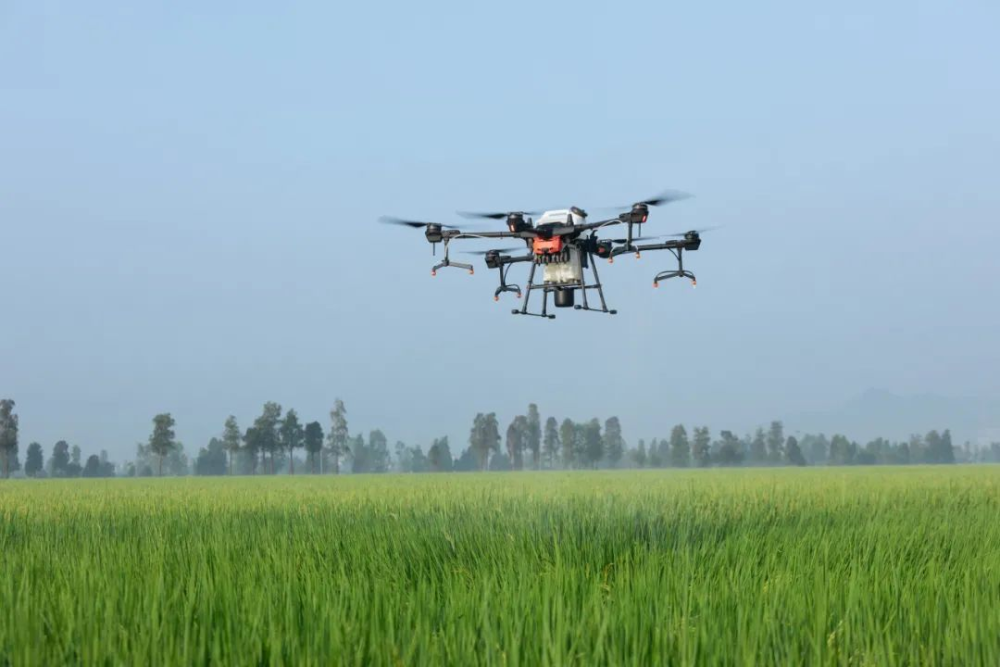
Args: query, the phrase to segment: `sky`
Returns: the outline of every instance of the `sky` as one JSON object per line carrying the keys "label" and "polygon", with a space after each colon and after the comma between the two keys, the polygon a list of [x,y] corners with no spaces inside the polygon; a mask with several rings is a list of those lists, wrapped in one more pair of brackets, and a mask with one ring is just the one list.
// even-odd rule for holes
{"label": "sky", "polygon": [[[999,6],[991,1],[608,3],[589,3],[67,2],[0,0],[0,394],[17,400],[22,443],[66,441],[122,459],[149,435],[153,414],[171,411],[188,452],[196,452],[233,413],[246,427],[270,399],[322,423],[337,396],[346,402],[352,432],[382,428],[390,439],[424,444],[445,433],[463,447],[475,412],[495,411],[504,422],[536,401],[544,417],[621,417],[627,440],[665,436],[676,422],[742,430],[772,419],[836,406],[873,387],[901,393],[1000,398],[1000,261],[1000,76]],[[513,298],[494,304],[492,272],[429,271],[435,260],[421,233],[377,223],[382,214],[457,222],[454,211],[613,206],[651,196],[668,187],[694,197],[653,211],[649,234],[719,225],[685,264],[698,275],[698,289],[676,280],[652,290],[652,276],[672,263],[663,253],[601,266],[607,297],[618,316],[568,312],[551,321],[510,316]]]}

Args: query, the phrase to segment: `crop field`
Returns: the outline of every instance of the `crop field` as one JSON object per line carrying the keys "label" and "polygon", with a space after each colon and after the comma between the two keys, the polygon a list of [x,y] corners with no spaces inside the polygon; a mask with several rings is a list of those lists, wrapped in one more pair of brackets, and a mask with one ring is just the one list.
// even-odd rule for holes
{"label": "crop field", "polygon": [[798,469],[259,478],[11,481],[0,486],[0,665],[104,664],[489,665],[691,664],[1000,665],[1000,465],[885,469]]}

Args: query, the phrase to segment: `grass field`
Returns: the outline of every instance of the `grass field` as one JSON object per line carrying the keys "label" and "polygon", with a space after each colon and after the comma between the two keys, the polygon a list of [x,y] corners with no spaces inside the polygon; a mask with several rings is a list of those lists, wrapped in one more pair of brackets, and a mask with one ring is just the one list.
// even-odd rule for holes
{"label": "grass field", "polygon": [[715,664],[1000,665],[1000,466],[879,469],[760,470],[204,479],[21,481],[0,484],[0,665],[82,664],[473,664],[511,665],[628,664]]}

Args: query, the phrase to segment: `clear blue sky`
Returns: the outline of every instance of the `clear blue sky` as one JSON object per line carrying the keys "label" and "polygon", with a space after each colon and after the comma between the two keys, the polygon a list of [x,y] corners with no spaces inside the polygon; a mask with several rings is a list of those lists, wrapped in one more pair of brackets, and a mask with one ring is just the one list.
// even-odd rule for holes
{"label": "clear blue sky", "polygon": [[[233,412],[245,426],[269,399],[323,422],[335,396],[347,401],[352,430],[382,427],[390,438],[425,444],[441,433],[464,441],[474,412],[496,410],[504,421],[535,400],[545,416],[621,416],[629,439],[665,435],[676,421],[740,430],[772,418],[835,405],[873,385],[904,393],[1000,396],[1000,264],[995,255],[1000,239],[1000,7],[996,2],[686,3],[401,3],[51,2],[0,1],[0,394],[17,399],[24,443],[39,439],[48,450],[57,438],[123,458],[148,434],[153,413],[171,411],[188,450],[196,452]],[[509,303],[494,304],[492,273],[429,275],[430,251],[420,234],[376,224],[379,214],[451,219],[458,209],[595,207],[649,196],[668,186],[697,196],[655,212],[649,232],[723,224],[689,260],[700,286],[649,284],[668,258],[652,254],[602,270],[617,318],[571,312],[553,322],[511,317]]]}

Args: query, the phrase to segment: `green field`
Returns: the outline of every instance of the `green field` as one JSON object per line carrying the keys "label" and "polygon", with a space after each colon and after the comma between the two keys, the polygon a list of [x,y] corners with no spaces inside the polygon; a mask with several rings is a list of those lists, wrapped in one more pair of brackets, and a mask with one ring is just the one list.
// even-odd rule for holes
{"label": "green field", "polygon": [[481,664],[508,665],[631,664],[715,664],[1000,665],[1000,466],[887,469],[809,469],[207,479],[13,481],[0,484],[0,665],[67,664]]}

